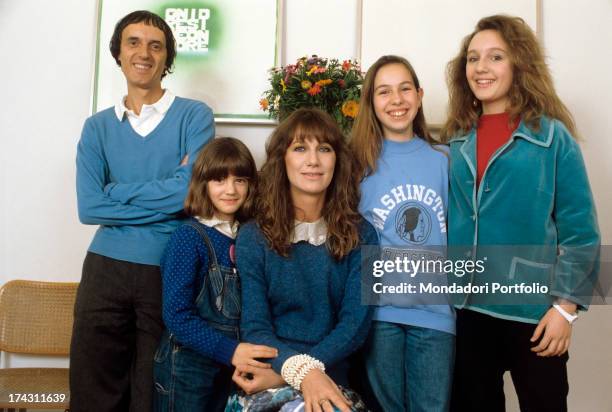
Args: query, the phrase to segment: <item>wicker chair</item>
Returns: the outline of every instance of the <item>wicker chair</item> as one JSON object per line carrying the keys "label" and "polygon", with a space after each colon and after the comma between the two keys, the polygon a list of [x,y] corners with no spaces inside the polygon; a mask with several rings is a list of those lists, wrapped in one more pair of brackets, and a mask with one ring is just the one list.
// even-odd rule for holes
{"label": "wicker chair", "polygon": [[[66,356],[69,351],[73,320],[73,311],[78,283],[66,283],[15,280],[5,283],[0,290],[0,352],[27,354]],[[0,412],[5,408],[22,410],[31,409],[69,409],[68,368],[0,368]]]}

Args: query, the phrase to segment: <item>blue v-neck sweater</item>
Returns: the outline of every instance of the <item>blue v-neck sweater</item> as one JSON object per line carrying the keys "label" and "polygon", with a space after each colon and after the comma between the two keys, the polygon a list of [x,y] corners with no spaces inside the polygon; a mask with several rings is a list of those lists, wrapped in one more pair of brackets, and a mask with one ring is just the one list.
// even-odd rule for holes
{"label": "blue v-neck sweater", "polygon": [[[88,250],[115,259],[144,264],[158,265],[169,236],[180,223],[178,216],[182,209],[191,175],[191,169],[199,151],[214,134],[213,112],[203,102],[176,97],[160,124],[144,138],[135,132],[126,117],[119,121],[112,107],[93,115],[86,120],[77,149],[77,176],[76,181],[79,217],[82,223],[100,225]],[[181,160],[189,154],[188,165],[180,166]]]}

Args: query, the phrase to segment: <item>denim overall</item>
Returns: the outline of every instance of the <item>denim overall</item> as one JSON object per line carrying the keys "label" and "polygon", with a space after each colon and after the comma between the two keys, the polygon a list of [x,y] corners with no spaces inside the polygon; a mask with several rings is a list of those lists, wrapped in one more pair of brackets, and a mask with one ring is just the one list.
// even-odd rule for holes
{"label": "denim overall", "polygon": [[[162,338],[154,359],[154,370],[156,395],[155,410],[160,412],[171,411],[187,412],[192,411],[210,411],[223,410],[230,392],[232,369],[210,358],[180,344],[173,335],[166,330]],[[208,271],[195,303],[197,308],[198,315],[219,332],[230,338],[239,340],[240,298],[240,281],[235,268],[220,266],[213,247],[203,227],[198,223],[194,221],[187,223],[197,230],[207,247],[209,260]]]}

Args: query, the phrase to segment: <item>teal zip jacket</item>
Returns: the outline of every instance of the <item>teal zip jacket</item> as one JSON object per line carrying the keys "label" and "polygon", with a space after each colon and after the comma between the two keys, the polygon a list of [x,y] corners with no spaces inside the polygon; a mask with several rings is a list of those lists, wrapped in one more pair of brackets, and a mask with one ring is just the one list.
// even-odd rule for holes
{"label": "teal zip jacket", "polygon": [[537,323],[557,297],[566,298],[585,310],[590,302],[597,276],[600,239],[595,208],[582,156],[578,145],[561,121],[542,117],[538,131],[532,130],[522,121],[509,140],[493,154],[485,170],[479,187],[476,186],[476,129],[472,129],[467,135],[455,136],[450,142],[451,165],[450,169],[449,222],[448,241],[450,254],[456,257],[481,260],[485,271],[454,278],[459,286],[478,286],[482,288],[466,288],[456,301],[457,307],[470,309],[501,318],[531,323]]}

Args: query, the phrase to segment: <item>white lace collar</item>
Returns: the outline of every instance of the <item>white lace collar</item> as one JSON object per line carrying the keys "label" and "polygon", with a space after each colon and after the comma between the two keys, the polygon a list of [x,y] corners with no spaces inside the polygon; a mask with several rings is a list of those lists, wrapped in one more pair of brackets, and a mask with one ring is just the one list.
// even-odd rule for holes
{"label": "white lace collar", "polygon": [[195,217],[199,222],[207,226],[215,229],[225,235],[235,240],[237,234],[238,228],[238,221],[234,220],[233,225],[228,221],[222,220],[214,217],[210,219],[206,219],[199,217]]}
{"label": "white lace collar", "polygon": [[315,246],[321,245],[325,243],[327,238],[327,225],[323,218],[321,218],[314,222],[304,222],[296,220],[295,223],[292,243],[297,243],[301,241],[305,241]]}

